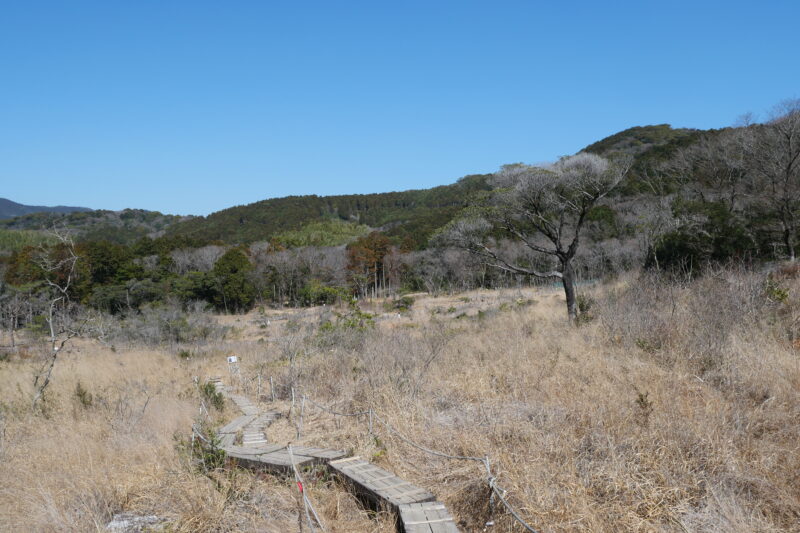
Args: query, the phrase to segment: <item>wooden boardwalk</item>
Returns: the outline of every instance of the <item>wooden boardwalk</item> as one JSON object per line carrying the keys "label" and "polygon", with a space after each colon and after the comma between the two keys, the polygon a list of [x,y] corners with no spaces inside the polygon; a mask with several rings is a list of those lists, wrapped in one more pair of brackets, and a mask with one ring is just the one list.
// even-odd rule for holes
{"label": "wooden boardwalk", "polygon": [[437,501],[433,502],[404,504],[399,506],[399,514],[404,533],[456,533],[459,531],[453,519],[450,515],[445,506],[440,502]]}
{"label": "wooden boardwalk", "polygon": [[329,462],[330,469],[339,475],[345,483],[353,486],[355,493],[377,505],[387,503],[395,512],[403,504],[435,501],[435,496],[430,492],[406,481],[392,473],[364,460],[359,457],[355,456]]}
{"label": "wooden boardwalk", "polygon": [[438,502],[432,493],[358,457],[348,457],[344,451],[303,446],[291,446],[291,456],[286,446],[268,443],[266,428],[282,415],[276,411],[262,411],[246,397],[232,393],[219,379],[212,379],[217,391],[236,404],[242,414],[218,430],[218,438],[229,464],[263,472],[291,475],[294,467],[301,468],[319,465],[325,466],[335,475],[362,501],[373,508],[388,508],[397,513],[399,531],[407,533],[451,533],[459,531],[443,503]]}

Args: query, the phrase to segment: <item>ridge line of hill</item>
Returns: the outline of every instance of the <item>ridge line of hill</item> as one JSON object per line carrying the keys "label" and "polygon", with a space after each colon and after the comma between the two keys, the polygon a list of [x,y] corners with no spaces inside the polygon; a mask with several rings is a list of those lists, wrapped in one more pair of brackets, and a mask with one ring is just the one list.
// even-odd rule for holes
{"label": "ridge line of hill", "polygon": [[[431,234],[451,220],[466,206],[474,195],[490,189],[488,173],[464,176],[454,183],[423,189],[412,189],[392,192],[333,195],[295,195],[261,200],[220,210],[205,216],[179,216],[144,210],[128,209],[121,211],[93,210],[65,213],[34,213],[0,221],[0,229],[19,230],[43,230],[55,225],[73,229],[81,240],[105,240],[122,244],[130,244],[144,237],[154,238],[163,237],[194,243],[244,244],[277,238],[289,234],[291,242],[306,242],[308,236],[298,236],[297,232],[319,232],[327,229],[342,232],[346,235],[363,234],[364,228],[379,230],[410,248],[424,248]],[[628,128],[589,145],[582,150],[603,155],[622,152],[634,156],[634,167],[618,194],[631,195],[641,192],[640,172],[649,162],[668,158],[676,149],[694,143],[704,135],[713,134],[715,130],[673,128],[666,124]]]}

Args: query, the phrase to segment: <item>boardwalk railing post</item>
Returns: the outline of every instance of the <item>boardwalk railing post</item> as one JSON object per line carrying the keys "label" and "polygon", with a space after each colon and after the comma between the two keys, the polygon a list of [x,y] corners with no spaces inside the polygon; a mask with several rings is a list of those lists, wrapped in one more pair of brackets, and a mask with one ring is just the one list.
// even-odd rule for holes
{"label": "boardwalk railing post", "polygon": [[303,421],[304,409],[306,398],[303,394],[301,401],[301,407],[300,412],[299,423],[297,427],[297,438],[298,440],[302,437]]}
{"label": "boardwalk railing post", "polygon": [[487,454],[484,458],[484,465],[486,469],[487,475],[487,479],[489,494],[489,513],[490,523],[491,521],[493,524],[496,504],[495,499],[495,493],[493,485],[493,477],[489,460],[489,456]]}
{"label": "boardwalk railing post", "polygon": [[295,391],[294,387],[291,387],[291,405],[289,413],[289,419],[291,420],[293,416],[295,408]]}

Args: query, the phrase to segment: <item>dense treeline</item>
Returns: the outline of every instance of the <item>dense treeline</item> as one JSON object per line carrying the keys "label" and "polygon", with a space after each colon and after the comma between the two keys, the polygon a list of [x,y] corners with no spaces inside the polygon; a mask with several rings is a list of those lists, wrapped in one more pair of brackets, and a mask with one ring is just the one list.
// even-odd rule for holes
{"label": "dense treeline", "polygon": [[[185,307],[202,300],[221,312],[244,312],[256,305],[301,306],[335,302],[353,297],[381,295],[403,291],[436,291],[505,285],[519,282],[515,278],[501,275],[475,263],[466,252],[454,249],[441,253],[429,251],[412,252],[394,244],[381,232],[373,232],[345,246],[281,248],[265,242],[229,247],[217,245],[158,251],[155,246],[125,246],[103,241],[74,244],[74,250],[79,259],[73,272],[61,271],[50,272],[57,278],[73,277],[68,296],[71,300],[114,314],[134,311],[145,305],[176,301]],[[43,264],[57,264],[66,253],[64,243],[44,248],[29,246],[13,253],[6,262],[4,278],[6,292],[13,290],[31,293],[43,288],[47,273]]]}

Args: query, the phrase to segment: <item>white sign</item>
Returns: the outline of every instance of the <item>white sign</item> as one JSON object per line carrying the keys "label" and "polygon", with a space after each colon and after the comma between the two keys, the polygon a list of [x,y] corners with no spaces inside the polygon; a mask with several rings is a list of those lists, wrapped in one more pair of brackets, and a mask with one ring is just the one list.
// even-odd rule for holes
{"label": "white sign", "polygon": [[238,360],[237,356],[228,356],[227,359],[228,363],[237,363],[238,361]]}

